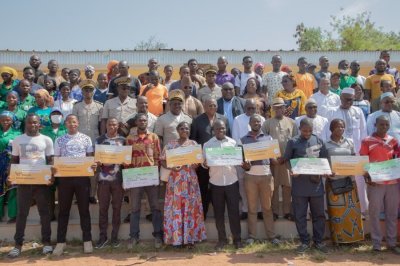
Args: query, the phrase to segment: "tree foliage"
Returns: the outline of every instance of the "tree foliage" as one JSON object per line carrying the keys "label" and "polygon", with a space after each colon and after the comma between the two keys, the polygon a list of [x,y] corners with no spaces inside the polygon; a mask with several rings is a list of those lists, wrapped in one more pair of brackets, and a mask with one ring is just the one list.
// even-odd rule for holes
{"label": "tree foliage", "polygon": [[323,50],[341,50],[345,51],[356,50],[391,50],[389,49],[400,50],[400,33],[390,32],[386,32],[380,27],[378,27],[370,20],[371,12],[363,12],[353,17],[351,16],[345,15],[341,17],[331,16],[331,31],[324,31],[319,27],[307,27],[302,23],[298,24],[294,35],[300,51]]}
{"label": "tree foliage", "polygon": [[152,35],[147,40],[143,40],[136,44],[134,48],[134,49],[139,50],[151,50],[166,49],[168,45],[166,44],[168,43],[164,43],[157,39],[156,36]]}

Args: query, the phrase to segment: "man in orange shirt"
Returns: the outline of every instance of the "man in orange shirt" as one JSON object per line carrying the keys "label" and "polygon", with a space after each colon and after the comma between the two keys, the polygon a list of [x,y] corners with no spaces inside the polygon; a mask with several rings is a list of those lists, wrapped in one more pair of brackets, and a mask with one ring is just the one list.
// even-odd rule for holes
{"label": "man in orange shirt", "polygon": [[140,92],[140,96],[146,96],[148,100],[148,111],[157,116],[159,116],[164,113],[163,103],[167,100],[168,96],[168,92],[167,88],[163,85],[159,83],[159,73],[156,71],[150,71],[148,77],[148,84],[141,87]]}
{"label": "man in orange shirt", "polygon": [[381,93],[382,93],[381,88],[381,80],[386,80],[390,81],[392,89],[393,88],[397,87],[396,86],[394,77],[390,74],[386,74],[385,72],[387,67],[387,62],[383,59],[379,59],[375,64],[376,74],[371,75],[366,79],[365,84],[365,98],[370,101],[380,97]]}
{"label": "man in orange shirt", "polygon": [[313,93],[314,90],[317,86],[316,81],[313,75],[306,72],[306,71],[308,64],[307,59],[304,57],[299,57],[297,65],[299,69],[298,73],[295,74],[295,78],[297,86],[297,89],[300,89],[304,93],[308,100],[309,97],[310,98]]}

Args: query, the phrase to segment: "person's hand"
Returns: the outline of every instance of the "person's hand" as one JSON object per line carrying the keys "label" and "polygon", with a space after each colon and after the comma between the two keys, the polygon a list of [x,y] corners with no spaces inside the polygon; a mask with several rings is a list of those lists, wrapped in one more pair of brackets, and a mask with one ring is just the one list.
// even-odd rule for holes
{"label": "person's hand", "polygon": [[195,164],[191,164],[190,167],[194,169],[196,169],[201,165],[198,163],[193,163]]}
{"label": "person's hand", "polygon": [[57,168],[53,166],[51,166],[51,172],[53,178],[57,173]]}
{"label": "person's hand", "polygon": [[279,163],[280,162],[276,159],[272,158],[270,160],[270,164],[273,165],[278,165]]}
{"label": "person's hand", "polygon": [[52,176],[49,181],[47,185],[48,186],[52,186],[53,185],[55,181],[55,177],[53,176]]}
{"label": "person's hand", "polygon": [[289,175],[293,177],[298,177],[299,175],[300,174],[295,174],[291,171],[293,170],[289,170]]}
{"label": "person's hand", "polygon": [[207,161],[204,161],[201,165],[203,168],[208,169],[209,167],[207,163]]}
{"label": "person's hand", "polygon": [[123,162],[125,163],[122,163],[122,165],[125,169],[126,168],[130,167],[131,164],[127,163]]}
{"label": "person's hand", "polygon": [[283,157],[278,157],[280,158],[277,158],[278,163],[281,165],[285,163],[285,161]]}
{"label": "person's hand", "polygon": [[96,171],[97,167],[98,166],[96,162],[94,162],[91,166],[92,170],[95,172]]}
{"label": "person's hand", "polygon": [[372,186],[374,186],[377,184],[374,182],[372,182],[371,178],[368,172],[367,171],[364,175],[365,183]]}
{"label": "person's hand", "polygon": [[8,176],[6,180],[6,183],[9,188],[10,186],[11,188],[12,184],[10,180],[10,176]]}
{"label": "person's hand", "polygon": [[242,162],[241,166],[243,169],[247,171],[251,169],[251,162],[249,161],[246,161]]}
{"label": "person's hand", "polygon": [[181,167],[182,166],[175,166],[177,167],[172,167],[171,170],[174,171],[180,171]]}

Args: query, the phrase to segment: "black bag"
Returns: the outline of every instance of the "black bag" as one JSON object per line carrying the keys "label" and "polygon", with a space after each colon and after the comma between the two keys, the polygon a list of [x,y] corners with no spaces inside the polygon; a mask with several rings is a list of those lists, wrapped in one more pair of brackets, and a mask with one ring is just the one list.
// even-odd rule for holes
{"label": "black bag", "polygon": [[328,179],[330,183],[332,191],[335,195],[344,194],[342,193],[350,192],[354,188],[352,180],[350,176],[346,176],[348,177],[337,179]]}

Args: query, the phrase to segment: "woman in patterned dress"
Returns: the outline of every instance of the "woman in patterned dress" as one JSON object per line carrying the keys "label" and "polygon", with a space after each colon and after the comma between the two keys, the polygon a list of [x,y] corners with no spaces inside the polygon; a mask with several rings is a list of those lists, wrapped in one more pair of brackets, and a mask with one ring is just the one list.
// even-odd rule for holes
{"label": "woman in patterned dress", "polygon": [[[166,186],[166,190],[164,208],[164,243],[176,247],[181,247],[183,244],[189,248],[193,248],[195,242],[199,242],[206,239],[206,232],[204,222],[201,196],[197,176],[195,170],[199,165],[195,164],[192,165],[187,165],[172,168]],[[177,129],[179,135],[179,139],[170,141],[165,147],[161,157],[163,166],[166,167],[165,154],[166,150],[198,144],[194,141],[189,139],[190,131],[190,125],[186,122],[182,122],[178,124]]]}

